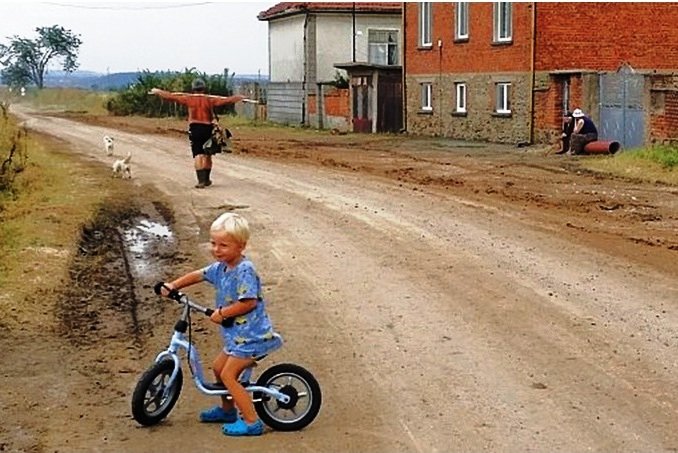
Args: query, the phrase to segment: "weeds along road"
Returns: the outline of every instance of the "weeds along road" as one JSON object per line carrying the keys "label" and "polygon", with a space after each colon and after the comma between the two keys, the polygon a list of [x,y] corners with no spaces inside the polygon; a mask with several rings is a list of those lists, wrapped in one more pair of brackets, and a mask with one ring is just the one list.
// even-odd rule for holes
{"label": "weeds along road", "polygon": [[117,156],[132,152],[132,185],[154,185],[171,199],[182,228],[193,234],[227,207],[234,207],[252,221],[253,229],[250,251],[268,287],[271,313],[287,344],[274,360],[304,363],[319,378],[325,397],[321,416],[301,433],[269,433],[259,439],[225,440],[217,427],[197,424],[194,414],[209,401],[185,383],[184,394],[168,425],[148,430],[136,428],[130,419],[118,418],[107,425],[112,432],[125,433],[124,439],[107,445],[108,451],[199,451],[218,451],[235,447],[239,451],[257,451],[275,445],[276,451],[442,452],[459,451],[525,452],[530,451],[675,451],[678,447],[678,272],[674,266],[658,268],[631,260],[624,254],[589,247],[542,224],[538,216],[526,221],[510,204],[502,207],[452,191],[427,190],[359,171],[353,172],[320,165],[298,165],[239,154],[217,156],[213,172],[214,185],[207,190],[192,189],[195,178],[185,139],[158,135],[140,135],[36,115],[26,126],[65,139],[79,153],[109,166],[113,159],[104,155],[101,138],[104,134],[115,135]]}

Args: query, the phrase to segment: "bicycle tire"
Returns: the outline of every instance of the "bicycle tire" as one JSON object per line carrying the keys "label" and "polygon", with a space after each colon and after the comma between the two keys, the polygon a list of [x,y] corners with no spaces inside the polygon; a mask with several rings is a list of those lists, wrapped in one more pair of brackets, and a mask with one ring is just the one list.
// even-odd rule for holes
{"label": "bicycle tire", "polygon": [[[298,431],[309,425],[316,417],[320,411],[322,400],[321,388],[313,375],[306,369],[298,365],[287,363],[274,365],[263,372],[257,380],[256,385],[264,387],[272,387],[292,397],[290,403],[284,404],[264,394],[255,403],[255,408],[262,422],[277,431]],[[306,406],[300,408],[301,401],[307,401]],[[296,382],[300,389],[291,383]]]}
{"label": "bicycle tire", "polygon": [[[166,385],[166,380],[171,376],[175,365],[173,360],[166,359],[155,363],[142,375],[137,384],[133,393],[131,406],[133,418],[140,424],[146,426],[151,426],[155,425],[164,419],[170,413],[177,401],[180,395],[183,383],[183,374],[180,367],[167,396],[164,400],[157,401],[158,397],[165,391]],[[150,405],[155,402],[155,409],[150,411]],[[159,377],[162,382],[156,382]]]}

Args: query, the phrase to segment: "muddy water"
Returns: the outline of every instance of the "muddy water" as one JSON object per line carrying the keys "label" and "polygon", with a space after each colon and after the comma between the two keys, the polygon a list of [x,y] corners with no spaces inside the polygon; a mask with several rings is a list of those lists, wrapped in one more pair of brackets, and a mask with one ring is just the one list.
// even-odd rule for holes
{"label": "muddy water", "polygon": [[164,248],[175,246],[175,237],[169,225],[144,218],[133,219],[134,226],[123,229],[122,234],[124,248],[131,271],[136,278],[157,278],[161,274],[161,270],[156,259],[157,251]]}
{"label": "muddy water", "polygon": [[179,259],[177,255],[177,240],[172,228],[172,218],[161,204],[124,200],[106,204],[95,216],[92,222],[82,228],[78,250],[70,263],[69,280],[62,290],[57,309],[60,333],[78,345],[94,345],[103,339],[132,336],[136,344],[142,344],[151,319],[163,311],[164,304],[158,304],[151,289],[154,282],[162,278]]}

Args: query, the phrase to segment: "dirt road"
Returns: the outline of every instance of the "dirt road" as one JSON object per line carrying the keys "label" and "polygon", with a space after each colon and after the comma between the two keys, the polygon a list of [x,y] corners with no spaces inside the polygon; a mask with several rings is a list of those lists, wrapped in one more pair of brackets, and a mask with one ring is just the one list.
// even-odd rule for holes
{"label": "dirt road", "polygon": [[[137,376],[169,339],[174,312],[166,308],[164,322],[143,332],[143,345],[116,334],[81,349],[56,342],[43,355],[27,359],[10,375],[33,389],[33,416],[19,414],[27,401],[3,408],[8,451],[110,452],[325,451],[382,452],[677,451],[678,439],[678,188],[597,177],[577,169],[576,163],[530,151],[504,151],[436,140],[324,135],[293,131],[247,129],[236,133],[239,152],[216,157],[213,186],[204,191],[191,188],[195,179],[183,136],[132,133],[50,117],[33,116],[27,127],[67,140],[79,155],[110,165],[100,145],[103,134],[115,135],[117,155],[133,152],[133,184],[141,192],[150,185],[165,195],[174,211],[178,250],[206,239],[203,228],[222,210],[234,208],[249,218],[254,229],[249,252],[263,276],[274,322],[287,341],[285,348],[268,362],[295,361],[314,371],[324,391],[324,406],[316,422],[298,434],[269,432],[257,439],[227,439],[217,427],[198,424],[197,411],[211,403],[186,381],[182,400],[166,422],[152,429],[139,428],[129,416],[129,398]],[[69,360],[60,378],[41,388],[42,376],[26,377],[28,367],[47,371],[66,354]],[[203,357],[210,358],[217,345],[211,329],[199,329]],[[21,358],[31,342],[19,336],[11,353]],[[159,303],[155,298],[139,297],[152,309]],[[150,290],[137,282],[136,293]]]}

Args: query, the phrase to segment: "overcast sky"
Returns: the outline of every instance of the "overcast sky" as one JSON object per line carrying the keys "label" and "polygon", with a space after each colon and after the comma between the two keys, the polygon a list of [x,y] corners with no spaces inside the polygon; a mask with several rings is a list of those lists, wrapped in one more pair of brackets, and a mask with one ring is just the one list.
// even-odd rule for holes
{"label": "overcast sky", "polygon": [[0,2],[0,43],[9,44],[9,38],[15,35],[31,39],[36,38],[35,28],[59,25],[79,35],[83,42],[79,52],[79,69],[104,73],[124,72],[142,70],[182,70],[194,67],[199,71],[211,74],[223,73],[224,67],[237,74],[268,74],[268,23],[257,20],[257,14],[278,2],[200,2],[196,1],[160,2],[71,2],[67,1],[45,2]]}

